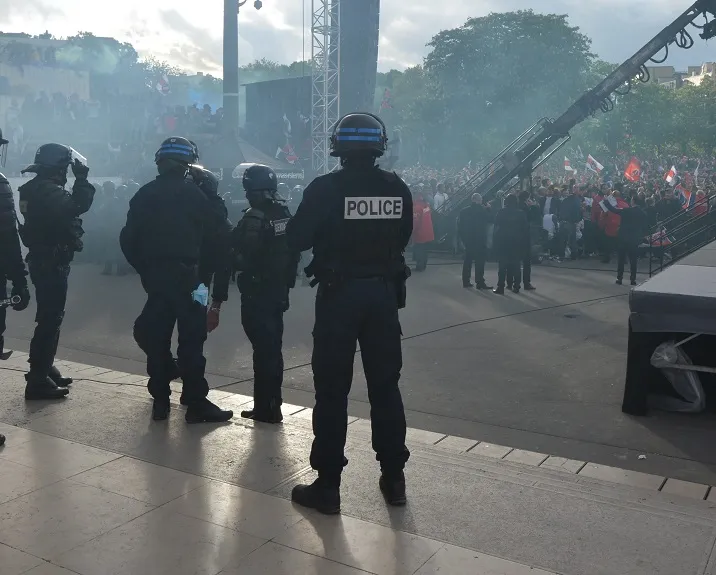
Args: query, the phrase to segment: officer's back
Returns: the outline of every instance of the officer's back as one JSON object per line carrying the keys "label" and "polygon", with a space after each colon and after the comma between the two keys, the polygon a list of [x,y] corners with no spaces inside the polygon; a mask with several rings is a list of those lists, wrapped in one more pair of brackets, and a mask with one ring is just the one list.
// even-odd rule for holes
{"label": "officer's back", "polygon": [[[409,240],[412,230],[412,200],[408,188],[395,174],[382,170],[376,166],[366,167],[359,165],[345,165],[343,170],[316,178],[305,190],[300,210],[312,214],[309,219],[294,220],[292,233],[302,251],[313,246],[315,261],[314,266],[319,273],[330,270],[346,277],[367,277],[393,274],[402,269],[402,248]],[[310,230],[315,224],[315,237],[310,237]],[[310,224],[305,228],[301,225],[305,220]]]}
{"label": "officer's back", "polygon": [[122,249],[128,261],[140,274],[147,290],[170,288],[194,288],[204,238],[215,223],[214,213],[206,197],[196,184],[186,180],[186,169],[165,169],[152,181],[141,188],[131,200],[126,225],[121,234]]}

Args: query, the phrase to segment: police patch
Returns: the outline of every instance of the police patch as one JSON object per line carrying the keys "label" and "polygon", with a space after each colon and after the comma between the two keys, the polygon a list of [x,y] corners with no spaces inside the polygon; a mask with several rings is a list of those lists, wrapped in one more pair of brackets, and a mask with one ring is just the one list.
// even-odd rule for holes
{"label": "police patch", "polygon": [[285,219],[272,221],[272,225],[274,230],[274,235],[278,236],[279,235],[284,235],[286,232],[287,223],[289,222],[289,218]]}
{"label": "police patch", "polygon": [[349,197],[345,198],[344,219],[366,219],[370,220],[381,219],[401,219],[403,212],[403,197]]}

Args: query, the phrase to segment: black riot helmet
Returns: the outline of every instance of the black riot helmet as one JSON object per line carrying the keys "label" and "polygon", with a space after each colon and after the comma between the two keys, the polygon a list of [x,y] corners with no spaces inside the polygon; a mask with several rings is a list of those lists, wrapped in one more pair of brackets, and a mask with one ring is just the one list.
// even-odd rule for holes
{"label": "black riot helmet", "polygon": [[84,165],[86,165],[86,159],[69,146],[55,143],[51,143],[40,146],[36,152],[33,164],[21,171],[21,173],[31,172],[36,174],[47,173],[66,173],[67,168],[74,160],[78,160]]}
{"label": "black riot helmet", "polygon": [[276,174],[273,169],[265,165],[259,164],[253,164],[244,171],[242,182],[246,194],[246,198],[252,206],[257,205],[265,201],[277,201],[278,182]]}
{"label": "black riot helmet", "polygon": [[0,131],[0,166],[4,167],[6,162],[7,156],[7,152],[8,140],[3,138],[2,128]]}
{"label": "black riot helmet", "polygon": [[218,192],[220,182],[217,176],[210,170],[198,164],[192,164],[189,168],[190,175],[193,180],[204,192],[212,194],[217,194]]}
{"label": "black riot helmet", "polygon": [[187,139],[182,137],[174,137],[164,140],[155,154],[155,161],[161,174],[162,173],[172,171],[187,171],[190,165],[198,161],[197,146]]}
{"label": "black riot helmet", "polygon": [[335,126],[331,138],[331,157],[345,157],[349,155],[358,153],[362,154],[369,153],[375,157],[381,157],[386,152],[388,139],[385,125],[378,116],[368,113],[350,113],[341,118]]}

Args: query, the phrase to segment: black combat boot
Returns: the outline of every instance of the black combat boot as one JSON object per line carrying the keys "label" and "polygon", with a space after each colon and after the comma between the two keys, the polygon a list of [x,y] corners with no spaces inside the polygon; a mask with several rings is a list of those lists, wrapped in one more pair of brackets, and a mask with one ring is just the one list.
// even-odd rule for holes
{"label": "black combat boot", "polygon": [[281,423],[283,420],[280,404],[275,399],[270,401],[267,406],[254,406],[254,408],[250,410],[245,410],[241,412],[241,417],[244,418],[267,423],[276,424]]}
{"label": "black combat boot", "polygon": [[398,473],[391,473],[383,471],[379,481],[379,486],[387,503],[392,506],[402,506],[406,504],[406,490],[404,473],[402,471]]}
{"label": "black combat boot", "polygon": [[340,513],[340,477],[329,479],[325,476],[320,475],[311,485],[297,485],[293,488],[291,498],[294,503],[305,507],[314,509],[323,514],[331,515]]}
{"label": "black combat boot", "polygon": [[168,419],[170,411],[170,403],[168,398],[164,399],[154,399],[152,410],[152,419],[155,421],[162,421]]}
{"label": "black combat boot", "polygon": [[24,376],[27,382],[25,390],[25,400],[45,400],[62,399],[70,392],[67,388],[60,388],[43,372],[34,371],[32,370]]}
{"label": "black combat boot", "polygon": [[6,440],[6,437],[4,435],[0,434],[0,447],[4,445]]}
{"label": "black combat boot", "polygon": [[233,411],[229,410],[223,410],[218,406],[214,404],[206,398],[189,404],[186,412],[185,419],[187,423],[220,423],[230,421],[233,417]]}
{"label": "black combat boot", "polygon": [[4,338],[0,336],[0,360],[8,360],[12,354],[12,350],[5,351],[4,348]]}
{"label": "black combat boot", "polygon": [[55,383],[57,387],[62,388],[66,388],[73,383],[73,378],[63,377],[59,372],[58,368],[53,365],[50,369],[48,373],[48,377]]}
{"label": "black combat boot", "polygon": [[504,295],[505,293],[505,289],[504,287],[500,287],[498,286],[492,290],[494,294],[499,295]]}

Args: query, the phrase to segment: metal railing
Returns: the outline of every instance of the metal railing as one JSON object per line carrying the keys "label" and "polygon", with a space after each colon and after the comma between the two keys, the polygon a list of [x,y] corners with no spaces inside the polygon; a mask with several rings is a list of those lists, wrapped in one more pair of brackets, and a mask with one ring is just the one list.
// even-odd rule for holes
{"label": "metal railing", "polygon": [[[649,273],[650,277],[707,245],[716,239],[716,211],[714,207],[716,200],[716,195],[711,195],[699,200],[691,207],[666,219],[655,226],[650,235],[648,251],[649,259]],[[655,234],[660,234],[657,240],[652,239]]]}

